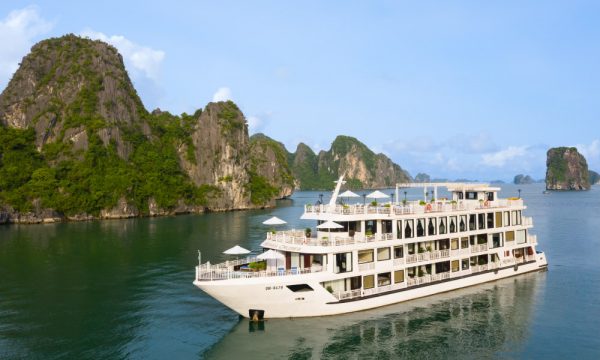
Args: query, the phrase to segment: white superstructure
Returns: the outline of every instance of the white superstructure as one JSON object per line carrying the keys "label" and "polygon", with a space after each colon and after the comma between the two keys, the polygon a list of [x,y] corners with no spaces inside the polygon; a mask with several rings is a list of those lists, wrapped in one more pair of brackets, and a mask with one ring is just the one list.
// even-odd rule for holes
{"label": "white superstructure", "polygon": [[[532,218],[523,216],[524,204],[521,198],[498,199],[499,188],[485,184],[441,183],[397,184],[394,201],[351,204],[338,203],[338,194],[343,183],[341,177],[328,204],[306,205],[302,219],[315,220],[318,228],[270,232],[261,246],[266,250],[273,250],[266,260],[250,258],[217,264],[208,263],[197,266],[194,284],[242,316],[263,318],[300,317],[330,315],[358,311],[408,300],[546,268],[547,262],[543,252],[536,251],[537,238],[529,232],[533,225]],[[420,201],[400,200],[402,187],[416,187],[424,188],[424,199]],[[452,199],[437,199],[438,186],[446,187],[452,195]],[[433,188],[431,200],[427,198],[428,188]]]}

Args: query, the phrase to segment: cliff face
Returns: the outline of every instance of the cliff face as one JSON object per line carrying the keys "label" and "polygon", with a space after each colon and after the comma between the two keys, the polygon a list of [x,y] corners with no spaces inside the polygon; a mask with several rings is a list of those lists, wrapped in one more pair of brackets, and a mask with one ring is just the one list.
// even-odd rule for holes
{"label": "cliff face", "polygon": [[59,38],[46,40],[35,45],[0,96],[0,222],[34,222],[112,218],[251,208],[272,204],[276,189],[261,181],[260,175],[252,176],[248,134],[244,116],[233,102],[212,103],[192,115],[175,116],[161,111],[147,112],[134,89],[117,50],[105,43],[69,35]]}
{"label": "cliff face", "polygon": [[72,144],[74,150],[88,150],[88,131],[92,131],[100,137],[105,144],[115,141],[119,157],[126,158],[131,152],[131,144],[123,140],[123,128],[137,127],[141,130],[147,128],[142,119],[146,112],[125,70],[122,58],[115,48],[99,41],[91,41],[70,35],[60,38],[45,40],[35,45],[23,61],[6,88],[0,96],[0,122],[5,126],[18,129],[34,129],[36,134],[35,144],[38,149],[49,143],[63,143]]}
{"label": "cliff face", "polygon": [[299,145],[296,153],[292,157],[292,168],[294,173],[300,181],[300,189],[328,189],[332,187],[334,182],[342,173],[346,173],[346,179],[350,188],[358,189],[363,188],[376,188],[393,186],[397,183],[410,181],[409,174],[383,154],[375,154],[365,145],[353,137],[339,136],[333,141],[330,151],[321,151],[317,157],[308,147]]}
{"label": "cliff face", "polygon": [[546,189],[550,190],[590,190],[589,174],[587,163],[584,157],[578,153],[577,148],[559,147],[548,149],[547,156]]}
{"label": "cliff face", "polygon": [[262,134],[255,134],[250,139],[251,176],[263,176],[269,184],[277,189],[276,197],[280,199],[291,196],[295,186],[295,180],[290,167],[288,163],[288,159],[290,155],[283,144],[272,139]]}

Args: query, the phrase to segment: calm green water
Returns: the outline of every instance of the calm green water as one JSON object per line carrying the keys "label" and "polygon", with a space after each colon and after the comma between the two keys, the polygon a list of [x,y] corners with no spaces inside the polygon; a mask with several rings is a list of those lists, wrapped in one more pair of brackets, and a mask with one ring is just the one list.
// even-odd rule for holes
{"label": "calm green water", "polygon": [[[220,261],[226,259],[222,251],[237,244],[257,250],[266,228],[260,223],[273,214],[283,218],[299,229],[308,225],[299,219],[304,203],[316,201],[318,193],[303,192],[295,194],[293,200],[283,201],[273,210],[100,222],[0,227],[0,358],[174,358],[264,359],[279,358],[305,359],[312,358],[492,358],[565,358],[596,359],[600,357],[600,188],[585,192],[542,194],[542,185],[521,186],[528,208],[526,214],[533,217],[540,248],[546,252],[550,265],[548,272],[531,274],[424,299],[354,314],[323,318],[267,321],[259,329],[192,286],[198,248],[202,250],[203,260]],[[504,196],[516,196],[516,186],[504,185]]]}

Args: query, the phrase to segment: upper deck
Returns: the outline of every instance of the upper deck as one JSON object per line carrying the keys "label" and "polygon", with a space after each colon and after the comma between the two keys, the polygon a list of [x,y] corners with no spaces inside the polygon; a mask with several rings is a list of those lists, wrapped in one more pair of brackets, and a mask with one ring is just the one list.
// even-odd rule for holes
{"label": "upper deck", "polygon": [[499,209],[506,208],[523,209],[524,205],[522,199],[514,198],[509,198],[490,201],[486,200],[481,201],[477,200],[451,200],[443,199],[428,203],[416,201],[408,201],[402,204],[394,204],[390,202],[375,205],[367,204],[337,204],[305,205],[302,219],[313,220],[338,219],[345,221],[357,219],[372,219],[387,218],[391,216],[397,216],[444,213],[474,212],[478,210]]}

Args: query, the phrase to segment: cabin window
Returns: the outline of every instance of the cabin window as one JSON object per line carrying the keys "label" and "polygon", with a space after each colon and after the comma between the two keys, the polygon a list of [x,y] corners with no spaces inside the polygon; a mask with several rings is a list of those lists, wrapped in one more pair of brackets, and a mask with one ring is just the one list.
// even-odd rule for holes
{"label": "cabin window", "polygon": [[469,259],[462,259],[461,262],[462,266],[462,270],[468,270],[469,268]]}
{"label": "cabin window", "polygon": [[350,290],[353,290],[360,289],[362,285],[361,280],[361,276],[356,276],[349,279],[348,279],[350,282]]}
{"label": "cabin window", "polygon": [[469,230],[471,231],[476,230],[476,216],[475,214],[471,214],[470,216],[469,214]]}
{"label": "cabin window", "polygon": [[449,229],[450,233],[455,233],[457,230],[457,218],[456,216],[452,216],[451,218],[450,216],[450,222]]}
{"label": "cabin window", "polygon": [[459,239],[457,238],[453,238],[455,239],[451,239],[451,250],[457,250],[459,247]]}
{"label": "cabin window", "polygon": [[352,253],[339,253],[335,254],[335,267],[336,273],[340,273],[351,272],[352,270]]}
{"label": "cabin window", "polygon": [[395,246],[394,249],[394,257],[395,259],[399,258],[403,258],[403,246]]}
{"label": "cabin window", "polygon": [[421,218],[422,219],[417,219],[417,227],[416,231],[417,233],[417,237],[420,237],[425,236],[425,219]]}
{"label": "cabin window", "polygon": [[404,232],[405,238],[412,238],[413,236],[414,220],[410,219],[411,220],[405,220],[404,222],[405,224],[405,228]]}
{"label": "cabin window", "polygon": [[463,200],[464,198],[463,192],[456,192],[457,196],[457,197],[459,200]]}
{"label": "cabin window", "polygon": [[466,199],[469,200],[476,200],[477,198],[477,192],[466,192]]}
{"label": "cabin window", "polygon": [[496,233],[492,234],[492,248],[496,248],[501,247],[503,246],[502,235],[502,233]]}
{"label": "cabin window", "polygon": [[486,226],[485,218],[485,214],[481,213],[479,214],[478,215],[478,221],[479,229],[484,229],[486,228],[485,224]]}
{"label": "cabin window", "polygon": [[460,267],[459,260],[453,260],[451,264],[451,266],[452,272],[456,272],[459,271]]}
{"label": "cabin window", "polygon": [[398,271],[394,271],[394,283],[399,283],[404,282],[404,270],[396,270]]}
{"label": "cabin window", "polygon": [[516,242],[517,244],[521,244],[526,242],[526,234],[525,230],[518,230],[520,231],[516,231]]}
{"label": "cabin window", "polygon": [[314,291],[312,287],[311,287],[307,284],[299,284],[295,285],[287,285],[287,288],[291,290],[293,292],[305,292]]}
{"label": "cabin window", "polygon": [[384,273],[380,274],[377,275],[377,285],[378,287],[390,285],[391,283],[391,274],[389,271],[388,273]]}
{"label": "cabin window", "polygon": [[506,238],[505,236],[507,242],[511,242],[515,240],[515,232],[513,231],[508,231],[504,234],[506,234]]}
{"label": "cabin window", "polygon": [[365,229],[367,234],[373,234],[377,233],[377,229],[376,222],[375,220],[369,220],[365,222]]}
{"label": "cabin window", "polygon": [[397,237],[398,239],[402,239],[403,229],[402,224],[402,220],[397,220]]}
{"label": "cabin window", "polygon": [[374,253],[373,249],[368,249],[370,250],[359,250],[358,253],[358,263],[360,264],[373,262],[374,260]]}
{"label": "cabin window", "polygon": [[429,218],[428,221],[428,235],[436,235],[436,218]]}
{"label": "cabin window", "polygon": [[375,287],[374,282],[374,275],[366,275],[368,276],[363,276],[363,288],[366,289],[370,289]]}
{"label": "cabin window", "polygon": [[447,219],[446,217],[443,217],[439,218],[439,234],[446,234],[447,227],[446,224]]}
{"label": "cabin window", "polygon": [[377,251],[377,259],[378,261],[382,261],[389,260],[391,257],[390,252],[390,248],[388,247],[384,247],[386,248],[378,248]]}
{"label": "cabin window", "polygon": [[386,233],[391,233],[393,232],[392,227],[392,220],[382,220],[382,229],[383,233],[388,234]]}
{"label": "cabin window", "polygon": [[519,224],[517,220],[517,211],[512,211],[511,214],[511,224],[516,225],[518,225]]}
{"label": "cabin window", "polygon": [[487,200],[490,201],[494,201],[494,194],[493,192],[489,192],[488,194],[487,192]]}
{"label": "cabin window", "polygon": [[490,229],[494,227],[494,214],[492,213],[488,213],[487,216],[487,228]]}
{"label": "cabin window", "polygon": [[509,212],[507,211],[505,211],[504,214],[504,226],[509,226],[511,225]]}
{"label": "cabin window", "polygon": [[459,231],[462,232],[466,231],[467,227],[466,228],[467,221],[467,217],[466,215],[462,215],[461,214],[460,219]]}
{"label": "cabin window", "polygon": [[517,223],[518,225],[522,225],[522,213],[519,209],[519,211],[517,211]]}
{"label": "cabin window", "polygon": [[467,237],[462,237],[461,240],[461,249],[464,249],[469,248],[469,238]]}
{"label": "cabin window", "polygon": [[415,254],[415,243],[409,243],[411,244],[407,244],[407,246],[408,254],[411,255]]}
{"label": "cabin window", "polygon": [[497,227],[502,227],[502,212],[497,212],[495,213],[496,227],[499,228]]}

